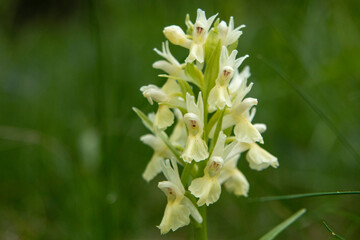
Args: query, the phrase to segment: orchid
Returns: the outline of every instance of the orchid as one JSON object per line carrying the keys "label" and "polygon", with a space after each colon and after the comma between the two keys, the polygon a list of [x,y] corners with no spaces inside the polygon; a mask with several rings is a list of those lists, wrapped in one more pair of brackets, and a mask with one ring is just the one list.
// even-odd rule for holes
{"label": "orchid", "polygon": [[[141,92],[148,100],[151,105],[156,102],[154,113],[147,115],[138,109],[133,108],[147,128],[152,133],[141,137],[142,141],[153,148],[154,152],[143,174],[145,180],[150,181],[162,171],[167,180],[159,182],[158,186],[165,194],[167,198],[167,203],[163,217],[159,226],[161,234],[176,230],[192,222],[195,227],[195,233],[196,239],[206,239],[206,207],[219,201],[223,187],[237,196],[248,197],[250,184],[238,166],[241,154],[248,161],[250,169],[259,171],[271,166],[275,168],[279,165],[277,158],[261,148],[259,144],[264,142],[261,134],[266,130],[266,124],[252,123],[255,115],[258,99],[247,96],[254,83],[247,84],[248,79],[251,75],[248,65],[239,73],[238,69],[248,55],[237,58],[237,40],[242,34],[241,30],[245,25],[234,28],[234,20],[231,16],[228,24],[216,18],[216,14],[207,19],[204,10],[198,9],[195,23],[190,22],[190,15],[186,16],[185,23],[187,27],[186,34],[179,26],[173,25],[164,28],[164,33],[168,41],[162,42],[162,50],[154,49],[157,54],[165,59],[154,62],[153,67],[167,73],[158,75],[167,79],[162,87],[151,84],[140,88]],[[185,60],[179,61],[170,52],[169,42],[175,45],[181,46],[188,50]]]}
{"label": "orchid", "polygon": [[228,85],[230,80],[233,76],[235,68],[236,70],[241,64],[248,56],[248,54],[236,60],[237,50],[233,50],[230,56],[227,49],[224,45],[221,50],[219,69],[219,74],[215,82],[216,83],[210,92],[208,100],[209,106],[209,110],[212,111],[216,110],[216,108],[222,109],[226,106],[231,107],[231,103],[230,96],[228,90]]}
{"label": "orchid", "polygon": [[162,140],[158,138],[158,137],[151,134],[146,134],[148,135],[145,135],[140,138],[142,142],[150,146],[154,151],[154,153],[143,174],[143,178],[147,181],[149,181],[153,179],[157,174],[161,172],[161,161],[162,161],[166,158],[170,158],[174,155],[171,152],[162,141]]}
{"label": "orchid", "polygon": [[208,205],[213,203],[217,201],[220,195],[221,191],[221,187],[218,178],[224,161],[223,158],[225,139],[226,141],[226,135],[221,131],[219,136],[212,155],[207,164],[204,170],[204,176],[193,180],[189,188],[190,192],[195,196],[199,198],[197,204],[200,206],[204,204]]}
{"label": "orchid", "polygon": [[242,31],[239,30],[245,27],[245,25],[242,25],[234,29],[234,21],[232,16],[231,16],[229,21],[229,25],[228,27],[225,21],[221,21],[219,25],[219,35],[222,41],[223,45],[227,46],[237,41],[242,34]]}
{"label": "orchid", "polygon": [[159,182],[158,186],[164,193],[167,197],[168,202],[166,206],[163,218],[158,228],[161,230],[161,234],[165,234],[171,230],[174,231],[181,227],[190,224],[190,214],[198,223],[202,223],[202,218],[197,209],[193,204],[188,198],[184,196],[185,190],[181,182],[178,170],[176,161],[172,161],[172,168],[169,160],[161,161],[161,167],[164,174],[168,181]]}
{"label": "orchid", "polygon": [[204,112],[201,92],[200,91],[197,104],[195,104],[194,97],[187,93],[186,97],[187,111],[189,112],[184,115],[184,120],[189,133],[187,139],[186,146],[182,155],[181,156],[184,160],[184,161],[189,163],[193,160],[197,162],[206,159],[208,156],[208,148],[206,142],[202,138],[204,123],[203,116]]}
{"label": "orchid", "polygon": [[204,45],[210,28],[213,22],[217,15],[217,14],[207,19],[204,11],[198,8],[197,13],[197,17],[194,25],[189,20],[188,22],[189,26],[193,27],[192,36],[186,36],[182,29],[178,26],[174,25],[164,28],[164,34],[168,39],[173,44],[182,46],[186,48],[191,49],[189,55],[186,59],[186,62],[192,62],[195,60],[203,64],[205,55],[204,50]]}

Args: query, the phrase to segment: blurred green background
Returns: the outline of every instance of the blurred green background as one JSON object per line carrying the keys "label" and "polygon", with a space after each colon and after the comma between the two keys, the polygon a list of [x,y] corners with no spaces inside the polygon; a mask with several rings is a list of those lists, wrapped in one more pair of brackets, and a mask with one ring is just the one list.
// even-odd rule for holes
{"label": "blurred green background", "polygon": [[[10,240],[25,239],[178,239],[191,238],[191,226],[163,236],[155,226],[160,223],[167,199],[157,187],[160,176],[148,185],[140,176],[153,152],[139,141],[139,137],[148,132],[131,109],[133,105],[148,113],[153,110],[139,90],[142,85],[153,84],[161,85],[164,80],[157,77],[160,72],[151,68],[153,62],[160,59],[152,49],[160,47],[165,38],[162,33],[163,27],[174,24],[184,27],[184,19],[187,12],[195,20],[197,7],[204,9],[209,16],[219,12],[220,19],[227,20],[234,15],[235,25],[247,24],[238,46],[239,55],[251,55],[242,66],[250,64],[254,86],[250,96],[258,98],[259,104],[255,122],[265,122],[269,129],[264,135],[266,149],[279,158],[280,167],[259,172],[251,171],[243,156],[239,166],[250,182],[250,197],[342,190],[359,190],[360,176],[360,123],[360,4],[358,0],[302,1],[199,1],[33,0],[2,0],[0,4],[0,239]],[[279,236],[278,239],[330,239],[330,234],[322,223],[323,219],[340,235],[348,239],[360,239],[360,197],[356,195],[324,197],[257,203],[253,203],[224,191],[219,201],[208,208],[209,239],[256,239],[299,209],[305,207],[309,212]],[[171,45],[172,53],[182,61],[186,56],[186,50]],[[310,106],[299,93],[280,77],[279,70],[310,102]],[[332,128],[322,114],[334,124]]]}

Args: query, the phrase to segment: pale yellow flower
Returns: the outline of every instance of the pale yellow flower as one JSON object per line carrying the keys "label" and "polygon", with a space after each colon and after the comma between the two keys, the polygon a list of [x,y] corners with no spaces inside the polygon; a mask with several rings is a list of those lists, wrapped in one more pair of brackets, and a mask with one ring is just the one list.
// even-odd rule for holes
{"label": "pale yellow flower", "polygon": [[[246,153],[246,158],[249,163],[250,168],[256,170],[260,171],[269,167],[270,166],[276,168],[280,165],[279,164],[277,157],[274,156],[261,147],[256,143],[240,143],[240,148],[244,151],[248,150],[247,155]],[[261,133],[262,133],[267,130],[266,129],[266,125],[264,124],[254,124],[253,126]],[[256,114],[254,110],[252,115]]]}
{"label": "pale yellow flower", "polygon": [[242,31],[239,30],[245,27],[245,25],[242,25],[234,29],[234,21],[232,16],[231,15],[229,22],[229,26],[226,25],[228,24],[224,21],[221,21],[218,27],[219,31],[219,36],[222,41],[222,44],[226,46],[227,46],[235,42],[236,40],[237,42],[239,38],[242,34]]}
{"label": "pale yellow flower", "polygon": [[164,29],[164,34],[168,39],[172,43],[190,49],[190,53],[186,59],[186,62],[192,62],[195,60],[203,64],[205,55],[204,50],[204,46],[207,38],[208,32],[211,26],[217,15],[217,14],[207,19],[204,11],[198,8],[197,13],[197,17],[194,25],[189,21],[187,21],[187,25],[191,25],[193,29],[191,37],[186,35],[180,27],[175,25],[169,26]]}
{"label": "pale yellow flower", "polygon": [[243,174],[237,167],[237,163],[240,156],[240,154],[237,154],[227,159],[226,160],[222,168],[221,172],[219,176],[219,180],[220,184],[224,184],[225,188],[229,191],[234,193],[235,195],[240,196],[247,196],[249,189],[249,184],[246,178]]}
{"label": "pale yellow flower", "polygon": [[237,59],[236,60],[237,50],[233,50],[231,54],[229,55],[227,48],[223,45],[220,57],[219,69],[219,73],[217,78],[215,82],[215,86],[211,90],[208,98],[209,108],[210,113],[211,112],[217,109],[216,108],[222,109],[226,106],[231,107],[231,103],[230,96],[228,90],[228,84],[234,73],[234,70],[237,70],[241,63],[249,56],[247,55]]}
{"label": "pale yellow flower", "polygon": [[160,234],[165,234],[171,230],[174,231],[190,223],[190,214],[197,222],[202,223],[202,218],[197,209],[189,199],[185,195],[185,190],[181,182],[179,175],[176,161],[172,159],[172,168],[169,160],[161,161],[161,167],[164,174],[168,181],[163,181],[158,184],[158,186],[164,193],[167,197],[167,204],[164,213],[163,219],[158,227],[162,233]]}
{"label": "pale yellow flower", "polygon": [[221,185],[219,182],[218,177],[220,173],[222,166],[224,162],[223,157],[224,151],[224,147],[226,136],[223,132],[220,132],[219,136],[212,155],[207,164],[204,170],[204,176],[199,178],[194,179],[189,187],[190,192],[199,199],[197,203],[200,207],[204,204],[209,205],[215,202],[219,199],[221,192]]}
{"label": "pale yellow flower", "polygon": [[140,89],[145,97],[146,97],[151,105],[154,101],[158,102],[159,106],[157,113],[155,115],[154,122],[154,126],[158,129],[163,130],[170,126],[174,123],[174,116],[169,107],[184,107],[185,105],[183,98],[181,96],[181,90],[176,80],[172,79],[168,79],[162,88],[156,86],[151,84],[150,85],[141,87]]}
{"label": "pale yellow flower", "polygon": [[187,139],[186,146],[181,157],[185,160],[183,161],[190,163],[193,159],[197,162],[201,161],[207,158],[209,154],[208,153],[208,149],[207,145],[203,139],[202,139],[204,123],[204,109],[201,92],[200,91],[198,98],[197,104],[195,104],[195,98],[187,93],[186,98],[186,104],[188,113],[184,114],[184,120],[189,133]]}
{"label": "pale yellow flower", "polygon": [[147,165],[145,170],[142,176],[147,181],[149,181],[153,179],[157,174],[161,172],[161,162],[166,158],[171,158],[173,155],[166,145],[163,142],[160,138],[151,134],[146,134],[140,138],[141,141],[146,144],[150,146],[154,151],[153,155],[151,159]]}

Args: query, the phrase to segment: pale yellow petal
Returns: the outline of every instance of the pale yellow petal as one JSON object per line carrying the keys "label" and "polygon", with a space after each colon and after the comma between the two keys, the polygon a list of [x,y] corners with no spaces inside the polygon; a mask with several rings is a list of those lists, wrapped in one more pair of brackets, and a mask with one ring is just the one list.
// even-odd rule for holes
{"label": "pale yellow petal", "polygon": [[225,106],[226,105],[229,107],[231,107],[231,103],[229,94],[227,90],[226,86],[221,86],[217,84],[211,89],[208,99],[209,109],[209,111],[213,111],[217,109],[215,108],[223,109]]}
{"label": "pale yellow petal", "polygon": [[168,95],[176,94],[179,93],[179,94],[181,93],[181,89],[177,82],[175,81],[177,80],[171,79],[169,78],[163,86],[162,88],[163,92],[167,94]]}
{"label": "pale yellow petal", "polygon": [[145,170],[142,176],[143,176],[144,179],[149,182],[150,181],[158,174],[161,172],[161,160],[162,162],[164,158],[156,154],[154,154],[151,159],[147,165]]}
{"label": "pale yellow petal", "polygon": [[140,140],[144,143],[148,145],[154,150],[156,151],[157,150],[162,149],[164,145],[162,141],[157,137],[151,134],[147,134],[142,136],[141,136]]}
{"label": "pale yellow petal", "polygon": [[166,206],[163,218],[159,226],[158,225],[159,230],[160,228],[161,234],[165,234],[169,232],[170,230],[174,231],[181,227],[182,227],[189,224],[190,220],[189,215],[190,215],[190,211],[185,205],[181,205],[179,201],[175,201],[173,202],[169,202]]}
{"label": "pale yellow petal", "polygon": [[157,112],[155,116],[154,122],[154,126],[158,128],[159,129],[163,130],[170,126],[174,123],[174,115],[167,105],[160,104]]}
{"label": "pale yellow petal", "polygon": [[249,184],[246,178],[245,177],[238,169],[234,168],[232,171],[231,175],[225,183],[225,186],[227,190],[234,193],[235,195],[240,196],[247,196],[249,189]]}
{"label": "pale yellow petal", "polygon": [[217,179],[218,178],[210,178],[208,175],[204,175],[206,176],[200,178],[194,179],[189,187],[190,192],[196,197],[199,198],[198,203],[197,201],[198,206],[202,206],[202,205],[206,204],[207,206],[215,202],[219,199],[221,192],[221,187]]}
{"label": "pale yellow petal", "polygon": [[204,160],[209,157],[208,148],[208,147],[204,140],[198,135],[196,136],[189,136],[187,140],[186,146],[183,153],[181,157],[187,162],[190,163],[193,159],[197,162]]}
{"label": "pale yellow petal", "polygon": [[270,166],[276,168],[279,166],[278,159],[274,156],[256,144],[251,144],[251,146],[246,156],[246,158],[250,165],[250,168],[260,171]]}
{"label": "pale yellow petal", "polygon": [[239,142],[251,143],[258,142],[262,143],[263,141],[263,139],[261,135],[257,129],[251,124],[249,120],[243,117],[239,117],[237,120],[237,124],[235,125],[234,132],[236,137]]}
{"label": "pale yellow petal", "polygon": [[183,148],[184,148],[186,143],[187,137],[187,133],[185,124],[181,113],[180,110],[176,109],[175,108],[174,112],[177,118],[177,124],[176,124],[172,133],[170,137],[170,142],[175,146],[179,146]]}
{"label": "pale yellow petal", "polygon": [[217,156],[222,157],[224,152],[224,147],[226,139],[226,135],[221,131],[220,131],[217,142],[216,142],[213,152],[212,156]]}
{"label": "pale yellow petal", "polygon": [[190,211],[191,216],[199,223],[202,223],[203,220],[202,217],[197,209],[191,201],[186,197],[185,196],[182,200],[182,204],[183,204],[188,207],[188,208]]}
{"label": "pale yellow petal", "polygon": [[190,52],[188,57],[187,57],[185,61],[190,63],[196,60],[201,63],[205,62],[204,61],[204,46],[205,45],[201,44],[192,43],[190,48]]}

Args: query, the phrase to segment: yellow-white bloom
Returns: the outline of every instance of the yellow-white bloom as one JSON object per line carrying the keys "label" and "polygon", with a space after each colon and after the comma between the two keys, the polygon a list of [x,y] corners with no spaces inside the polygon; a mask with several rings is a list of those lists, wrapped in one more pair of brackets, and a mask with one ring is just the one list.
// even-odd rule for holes
{"label": "yellow-white bloom", "polygon": [[224,162],[223,157],[224,151],[224,147],[226,136],[223,132],[220,132],[219,136],[212,155],[207,164],[204,170],[204,176],[199,178],[194,179],[189,187],[190,192],[199,199],[197,203],[200,207],[204,204],[209,205],[217,201],[221,193],[221,185],[218,179],[220,172]]}
{"label": "yellow-white bloom", "polygon": [[218,157],[211,157],[206,166],[204,170],[204,176],[199,178],[194,179],[189,187],[190,192],[195,196],[199,198],[198,203],[197,201],[198,206],[202,206],[202,205],[206,204],[207,206],[217,201],[221,193],[221,186],[217,178],[220,172],[223,162],[222,158]]}
{"label": "yellow-white bloom", "polygon": [[169,158],[173,156],[173,155],[166,145],[163,142],[160,138],[151,134],[148,134],[141,137],[140,140],[144,143],[150,146],[154,151],[154,153],[150,161],[147,165],[145,170],[142,176],[147,181],[149,181],[153,179],[157,174],[161,172],[161,163],[165,158]]}
{"label": "yellow-white bloom", "polygon": [[248,56],[248,54],[240,58],[236,59],[237,50],[233,50],[231,54],[229,55],[227,48],[223,46],[220,57],[219,69],[219,73],[217,78],[215,82],[215,86],[211,89],[208,100],[209,106],[209,112],[216,110],[216,108],[222,109],[226,106],[231,107],[231,103],[230,96],[228,90],[228,84],[234,73],[234,72]]}
{"label": "yellow-white bloom", "polygon": [[186,99],[186,104],[188,113],[184,114],[184,120],[189,133],[187,139],[186,146],[182,155],[181,156],[184,160],[184,161],[189,163],[193,160],[198,162],[207,158],[209,154],[208,153],[208,149],[207,145],[203,139],[202,139],[204,123],[204,109],[201,92],[200,91],[198,98],[197,104],[195,104],[195,98],[188,93],[187,92]]}
{"label": "yellow-white bloom", "polygon": [[170,141],[175,147],[182,148],[182,150],[185,146],[187,138],[187,133],[185,124],[184,119],[180,110],[179,109],[175,109],[174,112],[177,119],[177,124],[176,124],[172,133],[170,137]]}
{"label": "yellow-white bloom", "polygon": [[183,99],[181,96],[181,90],[177,82],[173,79],[168,79],[162,88],[156,86],[151,84],[150,85],[141,87],[140,89],[145,96],[152,105],[154,100],[159,103],[159,107],[154,119],[154,127],[159,128],[157,129],[163,130],[170,126],[174,123],[174,116],[172,112],[168,107],[184,107],[185,104]]}
{"label": "yellow-white bloom", "polygon": [[189,55],[186,59],[186,62],[192,62],[196,60],[201,63],[205,62],[204,61],[204,45],[210,28],[217,14],[207,19],[204,11],[198,8],[197,13],[197,17],[195,23],[196,24],[192,24],[190,20],[186,21],[187,25],[193,27],[192,36],[186,36],[182,29],[178,26],[174,25],[167,27],[163,31],[165,35],[171,43],[190,49]]}
{"label": "yellow-white bloom", "polygon": [[192,37],[193,39],[192,43],[190,47],[190,53],[186,60],[186,62],[192,62],[195,60],[200,61],[198,62],[203,63],[205,54],[204,53],[204,45],[210,28],[217,15],[218,14],[214,15],[208,19],[206,19],[206,16],[204,11],[198,8],[197,12],[197,16],[193,29]]}
{"label": "yellow-white bloom", "polygon": [[172,79],[168,79],[162,88],[157,87],[157,86],[152,84],[145,86],[141,87],[140,90],[143,94],[148,100],[151,105],[152,105],[154,101],[161,104],[161,103],[171,105],[175,107],[184,107],[185,104],[183,98],[181,97],[182,95],[181,89],[176,80]]}
{"label": "yellow-white bloom", "polygon": [[[269,167],[270,166],[277,168],[279,165],[277,157],[274,156],[258,145],[259,144],[253,143],[240,143],[240,148],[244,151],[248,150],[247,155],[246,153],[246,158],[249,163],[250,168],[256,170],[260,171]],[[267,130],[266,129],[266,125],[264,124],[254,124],[253,126],[261,133],[262,133]],[[256,114],[254,110],[252,115]]]}
{"label": "yellow-white bloom", "polygon": [[229,25],[228,27],[225,21],[221,21],[218,27],[219,31],[219,36],[222,41],[222,44],[226,46],[227,46],[233,43],[238,40],[241,35],[242,35],[242,31],[240,31],[240,29],[245,27],[245,25],[242,25],[234,29],[234,21],[232,16],[231,16],[229,21]]}
{"label": "yellow-white bloom", "polygon": [[153,124],[157,129],[164,130],[168,127],[172,125],[174,122],[174,115],[172,111],[170,109],[168,105],[161,104],[160,103],[154,119]]}
{"label": "yellow-white bloom", "polygon": [[246,98],[242,101],[235,101],[235,102],[229,112],[229,114],[225,115],[223,121],[222,129],[225,129],[231,126],[235,125],[234,132],[236,137],[239,142],[251,143],[258,142],[263,143],[263,139],[260,133],[256,127],[252,124],[250,119],[251,117],[250,110],[253,106],[257,105],[257,99],[253,98]]}
{"label": "yellow-white bloom", "polygon": [[167,40],[165,43],[162,43],[162,52],[155,48],[154,51],[159,55],[166,59],[166,62],[165,60],[161,60],[157,61],[153,64],[153,68],[159,69],[164,71],[170,75],[172,76],[179,77],[185,79],[185,76],[183,68],[186,64],[180,64],[171,53],[169,48],[169,44]]}
{"label": "yellow-white bloom", "polygon": [[190,223],[190,214],[197,222],[202,223],[202,218],[197,209],[193,204],[188,198],[184,196],[185,190],[181,182],[179,175],[176,161],[172,159],[172,168],[168,159],[161,162],[162,170],[164,174],[168,181],[163,181],[158,184],[158,186],[164,193],[167,197],[167,203],[162,221],[158,227],[163,235],[171,230],[174,231]]}
{"label": "yellow-white bloom", "polygon": [[252,143],[251,145],[250,143],[248,154],[247,152],[246,158],[249,163],[250,168],[256,170],[260,171],[270,166],[276,168],[279,166],[278,159],[274,156],[262,148],[257,144],[256,143]]}
{"label": "yellow-white bloom", "polygon": [[160,88],[155,85],[151,84],[150,85],[144,86],[141,87],[140,90],[147,99],[151,105],[153,105],[153,101],[158,102],[164,102],[168,101],[168,97],[166,93]]}
{"label": "yellow-white bloom", "polygon": [[222,185],[224,183],[225,188],[229,191],[234,193],[235,195],[240,196],[247,196],[249,189],[249,184],[246,178],[243,174],[237,167],[237,163],[240,156],[240,154],[236,154],[236,155],[226,159],[219,176],[219,181]]}
{"label": "yellow-white bloom", "polygon": [[229,84],[229,87],[228,87],[230,95],[232,100],[234,100],[237,98],[242,100],[250,91],[254,83],[249,83],[251,84],[247,85],[247,79],[251,76],[250,72],[250,68],[246,65],[241,73],[240,73],[236,70],[232,79]]}

